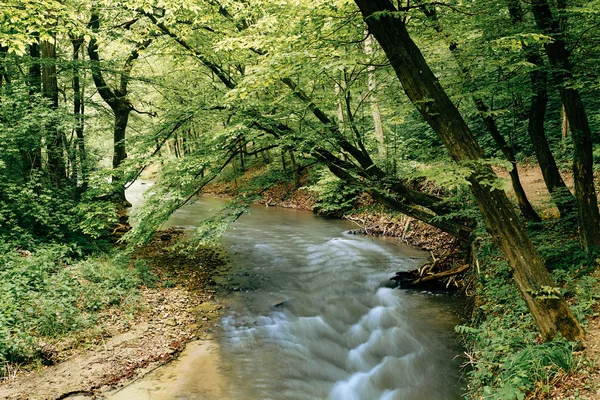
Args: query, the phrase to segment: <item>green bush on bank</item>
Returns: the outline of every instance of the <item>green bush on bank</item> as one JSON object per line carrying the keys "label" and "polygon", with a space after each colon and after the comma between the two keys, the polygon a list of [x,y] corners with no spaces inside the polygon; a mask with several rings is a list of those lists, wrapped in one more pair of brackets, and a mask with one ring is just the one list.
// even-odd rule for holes
{"label": "green bush on bank", "polygon": [[41,345],[46,341],[75,334],[81,331],[95,326],[101,311],[113,306],[133,306],[139,293],[138,288],[146,281],[151,280],[150,272],[142,268],[128,268],[129,255],[123,252],[111,255],[96,255],[77,261],[77,249],[66,245],[49,244],[39,246],[32,252],[18,252],[12,245],[2,244],[0,259],[0,290],[3,294],[0,298],[0,376],[3,368],[7,363],[21,363],[34,361],[41,358]]}

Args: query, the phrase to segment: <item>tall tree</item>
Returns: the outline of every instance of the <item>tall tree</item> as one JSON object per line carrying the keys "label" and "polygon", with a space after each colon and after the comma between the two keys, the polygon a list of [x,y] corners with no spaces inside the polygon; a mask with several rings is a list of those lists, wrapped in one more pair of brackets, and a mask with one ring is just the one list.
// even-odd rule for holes
{"label": "tall tree", "polygon": [[[526,60],[535,67],[529,73],[531,82],[532,94],[528,119],[528,133],[533,145],[536,156],[547,188],[562,217],[572,214],[576,207],[575,199],[566,185],[560,173],[546,137],[545,122],[548,99],[547,89],[548,85],[547,72],[542,58],[537,49],[523,43]],[[520,0],[508,0],[508,9],[513,23],[517,26],[522,25],[524,21],[524,11],[521,6]]]}
{"label": "tall tree", "polygon": [[[541,219],[533,207],[528,199],[520,179],[517,161],[514,149],[506,140],[501,132],[495,119],[490,112],[491,111],[481,96],[473,94],[472,98],[475,106],[488,132],[506,159],[511,163],[512,167],[509,172],[511,182],[518,206],[522,214],[528,221],[540,223]],[[439,22],[436,7],[423,5],[421,9],[428,18],[433,22],[435,30],[447,38],[450,42],[448,48],[456,61],[468,85],[473,86],[472,73],[460,54],[458,43],[445,32]]]}
{"label": "tall tree", "polygon": [[[51,109],[56,110],[59,104],[58,95],[58,85],[56,61],[56,46],[54,42],[48,40],[41,42],[41,54],[42,66],[41,70],[43,95],[48,101]],[[56,182],[60,182],[66,178],[66,170],[64,158],[63,140],[63,134],[57,126],[57,121],[50,121],[45,130],[47,134],[46,139],[47,146],[48,170],[51,179]]]}
{"label": "tall tree", "polygon": [[554,293],[557,289],[506,194],[502,191],[491,188],[487,182],[496,178],[492,170],[483,160],[483,153],[461,115],[449,98],[408,33],[404,20],[397,15],[402,12],[388,0],[355,0],[370,31],[380,43],[409,98],[427,122],[438,135],[456,162],[471,167],[473,172],[468,178],[472,192],[483,216],[486,228],[491,234],[512,267],[515,281],[544,339],[549,340],[560,333],[569,340],[577,340],[583,338],[583,332],[563,297],[557,296],[540,296],[545,290]]}
{"label": "tall tree", "polygon": [[[368,68],[368,80],[369,100],[371,104],[371,111],[373,120],[375,136],[378,144],[378,154],[380,159],[385,160],[386,156],[386,144],[382,118],[376,94],[377,90],[377,86],[376,67],[371,64]],[[369,56],[373,55],[373,37],[367,31],[367,36],[365,40],[364,47],[365,54]]]}
{"label": "tall tree", "polygon": [[76,137],[79,164],[76,175],[79,175],[79,180],[84,190],[87,186],[87,158],[85,149],[84,128],[85,103],[83,100],[84,91],[81,82],[79,61],[80,63],[80,53],[84,43],[84,39],[81,35],[80,37],[71,37],[71,41],[73,49],[73,53],[72,57],[73,63],[73,75],[72,79],[73,99],[73,114],[75,118],[75,124],[74,129]]}
{"label": "tall tree", "polygon": [[[149,46],[151,39],[147,39],[135,45],[128,56],[120,72],[119,86],[113,90],[105,79],[100,63],[100,58],[98,50],[98,40],[92,36],[88,46],[88,54],[91,61],[92,76],[98,93],[111,109],[114,115],[113,136],[113,174],[112,179],[114,200],[123,205],[129,205],[125,197],[124,174],[118,170],[121,163],[127,158],[126,145],[126,132],[130,114],[134,109],[133,105],[128,96],[128,87],[132,70],[135,62],[139,56],[139,52]],[[100,26],[100,15],[97,9],[93,9],[89,25],[96,34]]]}
{"label": "tall tree", "polygon": [[591,130],[586,112],[579,91],[569,83],[574,77],[569,51],[566,44],[564,26],[564,16],[560,18],[554,16],[547,0],[533,0],[531,4],[534,17],[538,28],[553,39],[545,45],[545,49],[553,69],[554,78],[559,85],[559,91],[568,121],[574,146],[573,168],[575,192],[578,205],[579,234],[582,246],[588,252],[600,249],[600,216],[593,177],[593,160]]}

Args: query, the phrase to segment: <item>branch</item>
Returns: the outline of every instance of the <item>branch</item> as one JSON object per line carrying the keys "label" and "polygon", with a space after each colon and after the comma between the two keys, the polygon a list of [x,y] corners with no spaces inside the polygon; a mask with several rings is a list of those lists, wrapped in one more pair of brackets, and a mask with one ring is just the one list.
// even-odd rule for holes
{"label": "branch", "polygon": [[163,22],[158,21],[156,17],[153,15],[140,10],[139,12],[149,18],[151,22],[163,32],[163,33],[172,38],[179,44],[195,56],[199,61],[213,72],[223,83],[228,89],[233,89],[237,87],[237,84],[225,72],[222,68],[205,57],[205,56],[194,49],[183,39],[179,38],[177,34],[172,32]]}
{"label": "branch", "polygon": [[365,147],[361,138],[361,134],[356,125],[354,116],[351,110],[351,93],[352,92],[348,91],[345,97],[346,106],[347,110],[348,117],[352,131],[354,132],[359,146],[364,155],[368,155],[367,151]]}
{"label": "branch", "polygon": [[[98,92],[105,102],[113,109],[118,108],[117,96],[110,88],[104,78],[100,66],[100,60],[98,52],[98,45],[95,36],[91,37],[88,47],[88,54],[91,61],[91,70],[93,79]],[[95,33],[97,33],[100,25],[98,11],[93,8],[91,17],[88,26]]]}
{"label": "branch", "polygon": [[129,56],[125,62],[123,69],[123,73],[121,75],[119,92],[118,90],[117,94],[124,97],[127,93],[127,87],[130,80],[130,74],[132,70],[134,62],[139,58],[139,51],[143,50],[149,46],[152,40],[153,39],[148,39],[143,42],[137,44],[132,50]]}
{"label": "branch", "polygon": [[159,115],[155,112],[153,111],[149,111],[151,112],[137,110],[136,108],[132,107],[131,106],[131,110],[137,113],[137,114],[144,115],[148,115],[152,117],[156,117]]}
{"label": "branch", "polygon": [[[157,147],[153,153],[147,158],[150,159],[156,155],[162,148],[167,141],[182,125],[193,117],[193,114],[191,114],[186,117],[182,119],[178,119],[172,130],[169,133]],[[131,180],[129,185],[125,185],[125,189],[129,188],[139,177],[148,165],[149,164],[144,164],[138,171],[135,175],[133,179]],[[160,134],[160,131],[157,133]]]}

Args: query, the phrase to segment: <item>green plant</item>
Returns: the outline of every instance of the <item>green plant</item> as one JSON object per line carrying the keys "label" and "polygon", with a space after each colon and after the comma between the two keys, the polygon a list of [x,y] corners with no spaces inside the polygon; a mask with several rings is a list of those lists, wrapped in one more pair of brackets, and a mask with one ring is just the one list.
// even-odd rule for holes
{"label": "green plant", "polygon": [[77,260],[79,252],[70,246],[60,245],[50,245],[38,246],[33,252],[19,253],[10,245],[0,242],[0,289],[3,294],[0,298],[0,364],[26,362],[38,358],[40,342],[91,328],[96,321],[100,311],[115,305],[129,305],[136,296],[141,282],[138,271],[127,267],[129,256],[125,254],[108,255],[104,254],[89,256],[83,260]]}
{"label": "green plant", "polygon": [[317,201],[314,206],[316,212],[323,215],[340,217],[353,209],[356,205],[360,196],[363,192],[363,189],[350,185],[342,181],[326,170],[319,171],[319,179],[315,184],[308,187],[308,189],[317,195]]}
{"label": "green plant", "polygon": [[149,288],[155,288],[158,281],[158,277],[152,272],[150,268],[147,260],[137,259],[134,264],[138,275],[143,285]]}

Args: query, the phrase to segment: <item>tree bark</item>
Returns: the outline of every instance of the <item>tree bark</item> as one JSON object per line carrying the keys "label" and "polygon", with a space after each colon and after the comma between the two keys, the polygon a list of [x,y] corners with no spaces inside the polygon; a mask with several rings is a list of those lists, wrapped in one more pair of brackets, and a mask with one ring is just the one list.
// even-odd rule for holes
{"label": "tree bark", "polygon": [[[49,102],[52,109],[56,110],[58,107],[58,87],[56,63],[56,49],[55,44],[48,41],[41,42],[41,52],[42,66],[41,70],[42,78],[42,87],[43,95]],[[62,181],[66,178],[66,171],[63,146],[63,133],[57,129],[57,121],[52,121],[45,126],[48,134],[46,138],[49,175],[54,182],[58,183]]]}
{"label": "tree bark", "polygon": [[[134,109],[128,97],[128,87],[130,76],[134,63],[139,58],[139,51],[146,48],[151,43],[151,39],[138,43],[130,53],[124,64],[121,74],[118,87],[114,90],[110,88],[104,78],[100,65],[100,58],[98,52],[98,44],[96,38],[92,37],[88,46],[88,54],[92,62],[91,65],[92,76],[97,90],[100,95],[109,106],[113,112],[114,116],[114,127],[113,180],[113,197],[116,202],[126,206],[132,205],[126,200],[125,193],[125,185],[123,173],[118,170],[122,162],[127,158],[126,147],[126,131],[129,115]],[[95,34],[98,31],[100,24],[98,11],[93,9],[89,26]]]}
{"label": "tree bark", "polygon": [[[529,201],[520,180],[517,161],[512,147],[506,141],[500,131],[494,118],[488,113],[489,109],[481,97],[473,95],[473,101],[482,119],[487,130],[507,160],[512,164],[512,168],[509,172],[514,193],[520,210],[524,218],[531,222],[541,222],[541,219]],[[458,43],[450,37],[450,35],[444,33],[438,21],[436,8],[423,5],[421,9],[428,18],[433,21],[435,30],[439,33],[444,35],[450,41],[449,48],[455,59],[463,75],[468,78],[472,87],[472,79],[470,71],[468,67],[463,61],[459,53]]]}
{"label": "tree bark", "polygon": [[297,188],[296,189],[300,187],[300,176],[293,149],[289,147],[288,153],[290,157],[290,161],[294,182],[294,188]]}
{"label": "tree bark", "polygon": [[84,192],[87,187],[87,156],[85,148],[84,131],[84,125],[85,111],[83,99],[83,91],[80,80],[79,55],[84,42],[83,37],[71,38],[73,49],[73,78],[72,82],[73,96],[73,113],[75,120],[75,125],[74,129],[76,137],[78,153],[79,166],[75,166],[76,172],[78,176],[78,182]]}
{"label": "tree bark", "polygon": [[543,62],[539,54],[534,53],[530,53],[527,57],[528,62],[534,64],[538,67],[530,72],[530,76],[533,92],[529,114],[528,133],[533,144],[537,159],[547,188],[562,217],[566,217],[576,210],[576,203],[575,199],[563,180],[551,151],[550,147],[545,134],[545,117],[548,99],[547,92],[547,74],[542,70]]}
{"label": "tree bark", "polygon": [[[29,96],[32,97],[41,93],[41,64],[40,59],[41,55],[40,50],[40,46],[35,42],[29,45],[30,62],[27,77],[27,84],[29,91]],[[28,143],[25,149],[21,151],[22,163],[27,167],[23,169],[27,171],[27,175],[33,170],[41,170],[42,166],[41,139],[41,134],[38,128],[32,128],[35,132],[31,132],[31,136],[34,137],[33,143]]]}
{"label": "tree bark", "polygon": [[516,197],[518,206],[525,219],[531,222],[541,222],[541,219],[529,201],[527,197],[519,176],[517,161],[512,147],[508,144],[499,130],[494,119],[487,114],[488,108],[481,98],[473,98],[480,115],[484,122],[488,131],[508,161],[512,164],[512,168],[509,172],[513,189]]}
{"label": "tree bark", "polygon": [[8,69],[6,67],[6,55],[8,51],[8,47],[6,46],[0,46],[0,86],[1,88],[4,84],[9,85],[11,84],[11,81]]}
{"label": "tree bark", "polygon": [[[532,89],[532,95],[529,113],[528,132],[547,188],[562,217],[570,215],[576,208],[575,199],[562,179],[545,134],[545,118],[548,100],[547,89],[548,83],[547,74],[544,70],[544,63],[537,51],[529,46],[524,45],[527,61],[537,67],[530,72],[530,77]],[[524,13],[520,0],[508,0],[508,8],[512,21],[516,25],[523,23]]]}
{"label": "tree bark", "polygon": [[[376,68],[372,65],[368,65],[368,78],[369,100],[371,104],[371,110],[374,126],[374,131],[378,146],[378,155],[381,160],[386,160],[386,155],[385,138],[382,120],[380,111],[376,95],[377,83],[375,72]],[[364,43],[364,51],[366,55],[371,56],[373,53],[373,37],[367,33],[367,36]]]}
{"label": "tree bark", "polygon": [[555,79],[559,84],[559,91],[569,123],[574,147],[573,171],[574,175],[575,196],[578,204],[579,235],[582,246],[588,253],[600,249],[600,217],[593,177],[593,163],[591,131],[587,115],[578,90],[568,85],[568,81],[573,78],[573,70],[570,60],[570,53],[566,46],[564,35],[564,30],[559,19],[554,17],[547,0],[533,0],[532,9],[536,24],[540,30],[552,37],[553,41],[545,44],[545,49],[551,64],[554,68],[553,74]]}
{"label": "tree bark", "polygon": [[569,340],[580,340],[583,336],[583,331],[563,298],[558,296],[550,299],[541,298],[538,294],[547,290],[551,291],[555,289],[555,284],[520,221],[506,194],[500,190],[493,190],[485,183],[497,178],[489,166],[482,162],[483,153],[461,115],[450,100],[426,62],[418,48],[410,37],[402,19],[396,16],[397,10],[389,0],[355,0],[371,32],[380,43],[393,67],[408,97],[429,124],[439,136],[455,161],[461,164],[470,166],[474,172],[469,178],[472,192],[477,202],[487,228],[512,267],[514,279],[544,339],[548,341],[560,333]]}

